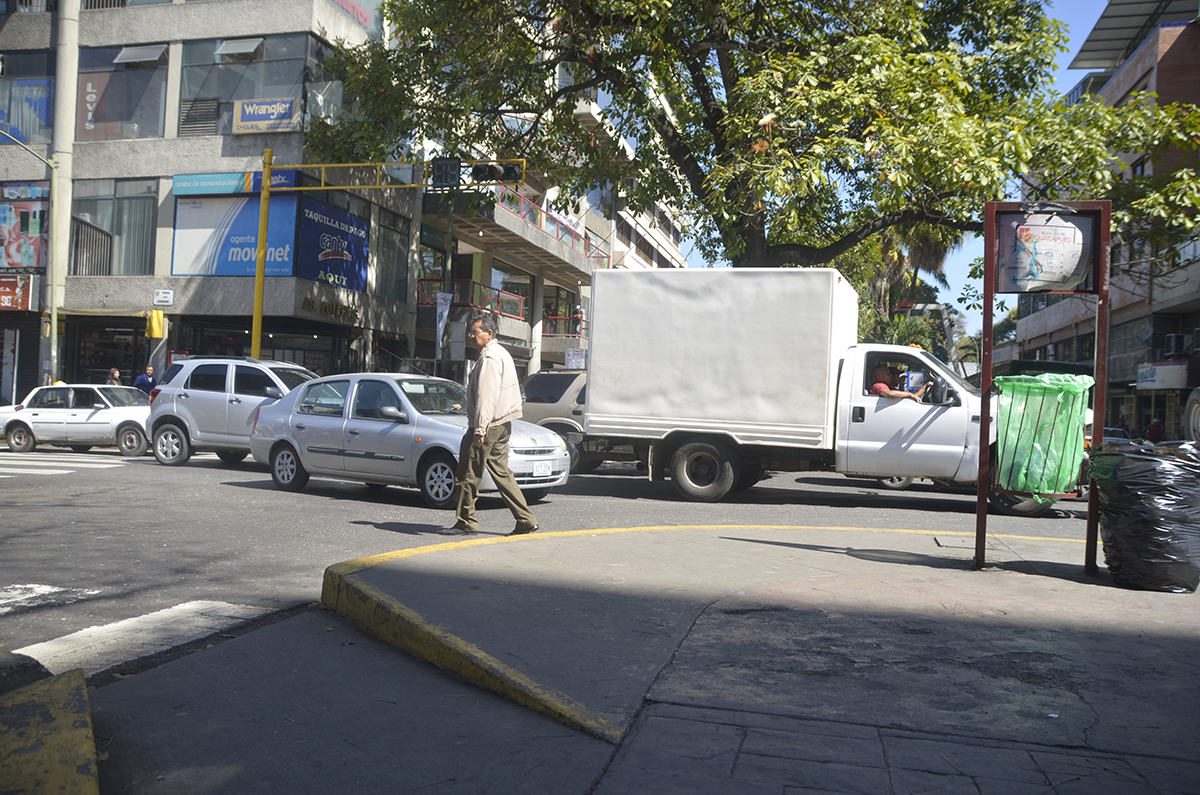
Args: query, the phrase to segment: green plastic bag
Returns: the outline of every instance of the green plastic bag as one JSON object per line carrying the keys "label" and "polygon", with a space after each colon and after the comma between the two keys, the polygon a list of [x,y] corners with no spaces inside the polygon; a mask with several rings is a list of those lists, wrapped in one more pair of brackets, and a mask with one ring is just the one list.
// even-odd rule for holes
{"label": "green plastic bag", "polygon": [[1090,375],[1050,374],[1033,376],[1021,375],[995,377],[994,382],[1000,393],[998,411],[996,485],[1003,490],[1031,494],[1038,502],[1051,501],[1037,495],[1072,493],[1076,491],[1083,456],[1088,391],[1095,381]]}

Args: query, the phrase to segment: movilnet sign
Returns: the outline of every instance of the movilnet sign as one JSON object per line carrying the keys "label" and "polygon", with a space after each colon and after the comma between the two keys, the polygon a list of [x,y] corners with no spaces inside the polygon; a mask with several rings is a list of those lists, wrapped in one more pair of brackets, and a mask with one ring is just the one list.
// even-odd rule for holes
{"label": "movilnet sign", "polygon": [[297,131],[301,130],[300,105],[299,99],[287,99],[257,100],[238,100],[234,102],[234,111],[232,125],[232,134],[250,134],[287,131]]}
{"label": "movilnet sign", "polygon": [[30,275],[8,275],[0,277],[0,311],[32,311],[34,307],[35,276]]}
{"label": "movilnet sign", "polygon": [[[242,194],[257,193],[261,191],[262,171],[241,172],[177,175],[173,177],[172,191],[176,196]],[[271,188],[284,187],[294,187],[296,183],[296,170],[271,171]]]}
{"label": "movilnet sign", "polygon": [[313,280],[356,291],[365,291],[367,280],[369,225],[367,221],[304,196],[300,206],[300,229],[295,273],[297,277]]}
{"label": "movilnet sign", "polygon": [[[196,197],[177,199],[172,275],[201,276],[254,276],[256,271],[260,200],[252,197]],[[271,196],[269,211],[265,259],[265,276],[289,276],[293,275],[297,198],[293,195]]]}

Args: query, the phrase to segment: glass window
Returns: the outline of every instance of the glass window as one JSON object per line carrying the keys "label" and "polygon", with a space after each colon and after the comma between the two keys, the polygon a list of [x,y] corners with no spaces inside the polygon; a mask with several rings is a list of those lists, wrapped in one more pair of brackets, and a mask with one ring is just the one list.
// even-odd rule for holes
{"label": "glass window", "polygon": [[446,381],[411,380],[399,380],[398,383],[402,391],[408,398],[416,411],[425,414],[442,414],[461,415],[466,413],[467,395],[459,384]]}
{"label": "glass window", "polygon": [[230,134],[232,129],[233,105],[234,100],[301,98],[308,64],[308,36],[304,34],[288,34],[261,38],[193,41],[184,43],[180,106],[180,136]]}
{"label": "glass window", "polygon": [[167,70],[166,44],[153,46],[81,48],[78,105],[76,117],[76,141],[93,141],[163,137]]}
{"label": "glass window", "polygon": [[50,409],[55,408],[67,408],[68,404],[69,389],[64,387],[44,388],[36,394],[27,407],[28,408]]}
{"label": "glass window", "polygon": [[370,380],[359,382],[353,406],[352,417],[358,419],[366,419],[387,420],[381,410],[388,406],[403,410],[403,406],[395,390],[387,382]]}
{"label": "glass window", "polygon": [[530,310],[532,302],[533,277],[514,268],[504,263],[494,262],[492,270],[492,278],[491,287],[519,297],[524,300],[518,300],[510,296],[500,295],[499,312],[507,316],[520,317],[528,322],[530,318]]}
{"label": "glass window", "polygon": [[283,367],[273,366],[269,369],[284,383],[289,391],[295,388],[301,384],[318,377],[315,373],[309,370],[298,367]]}
{"label": "glass window", "polygon": [[[3,73],[0,77],[0,129],[24,143],[47,144],[51,142],[54,95],[55,58],[53,51],[5,51]],[[0,145],[13,143],[9,138],[0,135]]]}
{"label": "glass window", "polygon": [[177,362],[171,364],[167,369],[159,383],[162,385],[168,385],[176,375],[183,369],[183,365]]}
{"label": "glass window", "polygon": [[72,214],[112,235],[111,263],[107,268],[100,266],[98,275],[153,275],[153,270],[158,198],[157,193],[157,179],[143,180],[77,180],[74,184]]}
{"label": "glass window", "polygon": [[204,391],[224,392],[226,387],[227,365],[221,364],[207,364],[196,366],[187,382],[186,388],[195,390]]}
{"label": "glass window", "polygon": [[379,248],[376,260],[376,277],[375,282],[376,296],[403,303],[408,301],[408,258],[410,226],[410,220],[385,209],[381,208],[378,229]]}
{"label": "glass window", "polygon": [[76,388],[72,390],[72,408],[107,408],[107,406],[101,399],[95,389],[91,388]]}
{"label": "glass window", "polygon": [[579,373],[569,372],[556,373],[552,372],[538,372],[526,378],[522,386],[526,403],[541,403],[550,404],[557,403],[569,389],[578,377]]}
{"label": "glass window", "polygon": [[310,414],[320,416],[342,416],[344,412],[346,397],[349,387],[349,381],[332,381],[313,385],[308,387],[297,408],[297,413]]}
{"label": "glass window", "polygon": [[119,387],[100,387],[99,391],[107,400],[112,405],[116,407],[149,406],[149,396],[139,389]]}
{"label": "glass window", "polygon": [[264,388],[269,387],[276,387],[275,382],[265,372],[253,367],[238,365],[235,370],[234,393],[244,395],[250,395],[258,397],[265,397]]}

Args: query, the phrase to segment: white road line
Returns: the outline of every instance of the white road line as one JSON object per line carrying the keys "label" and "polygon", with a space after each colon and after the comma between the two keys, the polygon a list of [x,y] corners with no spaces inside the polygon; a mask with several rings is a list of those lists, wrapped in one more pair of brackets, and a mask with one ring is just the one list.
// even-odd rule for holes
{"label": "white road line", "polygon": [[214,601],[196,601],[107,625],[91,627],[56,639],[18,649],[12,651],[35,658],[55,674],[81,667],[90,675],[106,670],[115,666],[191,642],[248,622],[268,613],[267,609]]}
{"label": "white road line", "polygon": [[110,468],[124,466],[122,462],[115,461],[106,463],[98,462],[82,462],[59,460],[22,460],[14,458],[0,457],[0,465],[17,466],[26,466],[32,468],[69,466],[75,468]]}
{"label": "white road line", "polygon": [[21,469],[0,467],[0,473],[21,474],[61,475],[70,474],[75,470],[65,470],[43,469],[39,470],[31,469]]}
{"label": "white road line", "polygon": [[15,584],[0,589],[0,616],[22,608],[44,605],[63,605],[79,601],[89,596],[99,594],[100,590],[88,590],[33,583]]}

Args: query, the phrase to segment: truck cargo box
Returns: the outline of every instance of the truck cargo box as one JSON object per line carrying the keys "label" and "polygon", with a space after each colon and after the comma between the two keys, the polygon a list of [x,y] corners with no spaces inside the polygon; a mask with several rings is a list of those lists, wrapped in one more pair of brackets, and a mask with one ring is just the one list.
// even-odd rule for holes
{"label": "truck cargo box", "polygon": [[857,336],[858,296],[844,277],[834,269],[767,268],[709,269],[597,271],[593,284],[585,434],[655,439],[680,430],[728,435],[739,443],[823,449],[833,449],[839,360]]}

